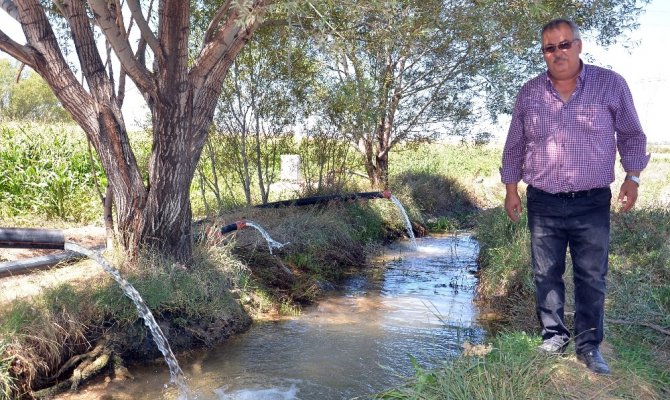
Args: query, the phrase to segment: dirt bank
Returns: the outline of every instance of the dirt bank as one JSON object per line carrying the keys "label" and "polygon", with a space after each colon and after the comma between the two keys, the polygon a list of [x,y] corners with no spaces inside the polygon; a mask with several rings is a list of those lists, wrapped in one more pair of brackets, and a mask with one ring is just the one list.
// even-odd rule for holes
{"label": "dirt bank", "polygon": [[[366,208],[338,204],[330,206],[298,211],[290,209],[256,211],[246,216],[261,223],[277,241],[291,245],[271,253],[264,238],[255,230],[242,230],[229,235],[203,238],[194,253],[194,263],[187,269],[163,259],[159,254],[151,255],[134,269],[121,272],[142,295],[175,353],[217,344],[249,327],[253,318],[268,318],[286,312],[290,313],[317,299],[325,288],[348,273],[365,266],[366,256],[376,243],[386,238],[396,237],[404,232],[403,223],[388,224]],[[103,374],[110,379],[126,379],[125,366],[134,363],[146,363],[162,357],[143,321],[114,281],[95,262],[83,260],[73,264],[59,265],[28,274],[0,278],[0,306],[5,306],[5,314],[17,320],[15,329],[10,327],[0,339],[0,351],[9,364],[0,362],[0,379],[3,372],[20,385],[18,391],[21,398],[50,397],[55,392],[79,387],[95,375]],[[91,247],[104,243],[104,232],[101,228],[66,231],[67,241]],[[48,253],[38,250],[3,250],[0,256],[4,262]],[[237,220],[240,216],[226,216],[223,221]],[[110,259],[115,256],[111,253],[105,256]]]}
{"label": "dirt bank", "polygon": [[[13,375],[20,379],[24,398],[49,397],[58,391],[83,384],[86,379],[76,382],[71,377],[78,373],[87,377],[102,373],[108,374],[113,378],[126,379],[125,365],[144,362],[163,357],[144,325],[144,321],[139,318],[129,326],[100,314],[100,323],[74,327],[69,324],[80,315],[70,316],[63,310],[62,321],[57,318],[44,324],[59,327],[63,334],[52,339],[62,348],[54,352],[61,361],[40,360],[39,349],[33,354],[21,354],[13,365]],[[192,315],[180,315],[180,310],[164,311],[153,314],[175,353],[221,342],[236,333],[246,330],[251,325],[251,319],[231,292],[226,292],[230,300],[225,307],[201,319]],[[17,274],[0,277],[0,307],[13,307],[17,302],[28,301],[50,289],[57,288],[67,284],[75,288],[95,287],[110,279],[96,262],[85,259],[72,262],[64,262]],[[93,227],[83,227],[64,230],[66,241],[90,248],[103,247],[105,243],[105,233],[103,228]],[[65,253],[61,250],[21,249],[4,249],[0,250],[0,262],[26,261],[37,257],[52,256]],[[44,331],[36,336],[36,348],[44,344],[49,335],[44,333],[45,338],[39,337]]]}

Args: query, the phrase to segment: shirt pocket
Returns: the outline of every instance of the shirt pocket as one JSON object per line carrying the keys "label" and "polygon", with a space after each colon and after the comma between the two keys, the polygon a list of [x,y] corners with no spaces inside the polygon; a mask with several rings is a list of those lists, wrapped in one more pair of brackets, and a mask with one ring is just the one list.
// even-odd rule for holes
{"label": "shirt pocket", "polygon": [[532,106],[527,108],[523,119],[524,125],[524,133],[531,143],[543,142],[550,135],[552,122],[552,117],[551,113],[547,111],[543,111],[542,107],[534,107]]}
{"label": "shirt pocket", "polygon": [[609,106],[597,104],[580,104],[576,111],[576,129],[581,133],[594,138],[602,138],[614,134],[614,119],[608,107]]}

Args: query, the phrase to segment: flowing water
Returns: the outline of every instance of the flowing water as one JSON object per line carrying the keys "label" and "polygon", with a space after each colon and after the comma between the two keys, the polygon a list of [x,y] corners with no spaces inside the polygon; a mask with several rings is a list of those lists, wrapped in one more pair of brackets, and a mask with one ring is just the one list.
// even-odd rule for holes
{"label": "flowing water", "polygon": [[268,245],[270,254],[272,254],[273,248],[281,248],[290,243],[281,243],[271,238],[268,232],[259,225],[252,221],[246,220],[245,223],[248,226],[252,227],[261,233],[262,236],[266,241]]}
{"label": "flowing water", "polygon": [[398,208],[403,218],[404,223],[409,237],[413,247],[413,249],[417,250],[417,244],[415,236],[413,232],[412,226],[408,216],[402,204],[395,196],[391,195],[390,199]]}
{"label": "flowing water", "polygon": [[[404,224],[413,249],[417,250],[417,244],[410,220],[404,207],[400,201],[400,200],[391,194],[390,199],[397,207],[403,219]],[[256,229],[266,241],[268,245],[270,254],[272,254],[274,248],[280,249],[290,243],[281,243],[271,238],[270,234],[262,227],[258,224],[252,221],[246,220],[245,225]]]}
{"label": "flowing water", "polygon": [[[219,346],[180,357],[193,399],[316,400],[363,398],[403,383],[406,378],[413,375],[412,359],[424,368],[431,368],[459,354],[462,342],[480,343],[485,331],[475,322],[477,311],[472,301],[476,280],[473,273],[476,269],[477,243],[468,235],[419,238],[416,250],[405,241],[385,250],[384,265],[368,274],[351,278],[337,291],[296,317],[280,321],[256,323],[245,333],[237,335]],[[69,395],[67,399],[171,399],[176,397],[175,388],[163,388],[169,374],[161,363],[130,369],[136,380],[91,385],[78,395]]]}
{"label": "flowing water", "polygon": [[65,242],[64,249],[84,255],[97,262],[119,285],[126,296],[132,300],[136,307],[140,316],[144,320],[145,324],[150,330],[155,343],[163,355],[169,368],[170,376],[170,381],[178,387],[178,399],[186,399],[189,395],[188,387],[186,383],[184,375],[171,349],[167,340],[148,307],[138,292],[126,279],[122,277],[118,270],[110,264],[99,254],[86,248],[73,243]]}

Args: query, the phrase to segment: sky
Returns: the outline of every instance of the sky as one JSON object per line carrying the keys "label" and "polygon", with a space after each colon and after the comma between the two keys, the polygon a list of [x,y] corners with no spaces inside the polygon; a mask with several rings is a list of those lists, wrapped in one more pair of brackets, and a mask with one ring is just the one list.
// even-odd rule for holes
{"label": "sky", "polygon": [[612,46],[606,50],[599,47],[593,42],[583,41],[583,51],[594,55],[594,62],[602,66],[610,67],[625,78],[631,90],[637,111],[646,134],[650,142],[660,143],[664,142],[670,144],[670,60],[669,39],[670,41],[670,0],[655,0],[647,6],[645,14],[639,18],[640,28],[630,34],[632,39],[639,42],[638,46],[629,50],[620,45]]}
{"label": "sky", "polygon": [[[589,61],[612,69],[622,75],[628,83],[643,127],[650,143],[670,143],[670,97],[664,97],[670,94],[670,28],[670,0],[654,0],[646,7],[646,11],[639,19],[640,28],[629,35],[636,45],[630,49],[620,43],[605,49],[600,47],[594,42],[583,36],[583,53],[585,61],[587,55],[593,56]],[[124,118],[131,129],[146,118],[146,107],[136,88],[129,86],[123,108]],[[4,12],[0,10],[0,28],[13,39],[20,38],[19,42],[24,43],[22,34],[17,23]],[[506,118],[501,118],[501,123],[491,128],[498,138],[504,138],[507,130]],[[0,52],[0,58],[8,57],[5,53]]]}

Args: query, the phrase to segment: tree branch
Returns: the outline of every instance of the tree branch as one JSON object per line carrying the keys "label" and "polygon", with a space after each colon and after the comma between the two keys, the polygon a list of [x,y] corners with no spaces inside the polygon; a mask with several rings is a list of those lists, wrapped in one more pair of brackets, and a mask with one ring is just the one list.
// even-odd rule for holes
{"label": "tree branch", "polygon": [[427,100],[419,109],[411,120],[407,124],[406,128],[402,130],[402,133],[397,135],[392,142],[395,145],[407,135],[417,123],[424,114],[429,108],[429,106],[435,102],[438,98],[439,89],[443,87],[452,77],[452,73],[456,70],[457,66],[464,62],[470,53],[470,48],[468,47],[463,55],[462,55],[460,60],[453,65],[445,76],[435,85],[431,86],[434,90]]}
{"label": "tree branch", "polygon": [[[253,12],[258,9],[260,14],[247,16],[243,22],[239,20],[245,17],[239,9],[231,7],[225,22],[213,36],[211,40],[205,44],[194,64],[190,72],[190,79],[193,86],[199,90],[207,81],[214,82],[221,81],[217,78],[212,79],[211,74],[216,72],[221,74],[225,74],[234,57],[240,50],[251,34],[261,23],[261,16],[266,0],[255,0],[247,11]],[[222,62],[227,64],[225,69],[220,66]]]}
{"label": "tree branch", "polygon": [[19,61],[23,63],[32,67],[34,61],[31,55],[31,49],[28,47],[20,44],[16,42],[8,36],[0,29],[0,49]]}
{"label": "tree branch", "polygon": [[13,18],[18,21],[19,19],[19,15],[18,10],[16,6],[13,1],[14,0],[0,0],[0,8],[1,8],[6,12]]}
{"label": "tree branch", "polygon": [[70,26],[70,30],[81,68],[82,75],[86,80],[88,84],[89,90],[93,97],[99,100],[101,95],[107,97],[112,93],[103,93],[96,89],[104,87],[108,84],[109,80],[105,72],[105,65],[97,49],[97,45],[90,19],[87,14],[85,9],[85,5],[79,1],[65,1],[59,5],[59,9]]}
{"label": "tree branch", "polygon": [[[0,29],[0,49],[21,62],[27,65],[31,65],[32,58],[30,54],[31,52],[30,48],[20,44],[12,39]],[[0,0],[0,7],[15,20],[19,22],[20,16],[17,7],[12,0]]]}
{"label": "tree branch", "polygon": [[[121,31],[115,21],[117,16],[113,16],[108,9],[106,0],[88,0],[89,4],[94,12],[94,16],[98,24],[101,28],[106,38],[114,50],[123,68],[132,78],[138,88],[143,92],[155,95],[156,89],[152,79],[151,74],[145,66],[138,62],[128,41],[125,32]],[[118,17],[122,17],[120,9],[116,11],[119,13]]]}
{"label": "tree branch", "polygon": [[150,28],[147,21],[144,17],[139,0],[128,0],[127,4],[131,12],[132,17],[136,22],[140,30],[142,38],[144,39],[153,52],[155,57],[163,60],[164,54],[157,38]]}
{"label": "tree branch", "polygon": [[225,15],[228,11],[233,0],[227,0],[217,11],[215,15],[209,25],[204,36],[203,46],[211,41],[212,37],[217,30],[220,23]]}

